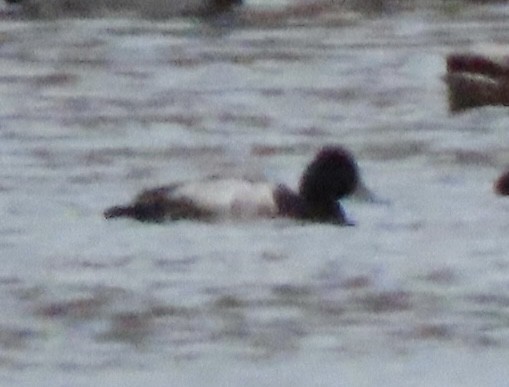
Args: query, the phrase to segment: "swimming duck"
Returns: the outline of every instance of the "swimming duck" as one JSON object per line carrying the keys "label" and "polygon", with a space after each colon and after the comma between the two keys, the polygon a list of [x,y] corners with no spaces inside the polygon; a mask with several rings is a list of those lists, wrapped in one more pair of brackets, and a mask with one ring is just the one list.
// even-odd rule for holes
{"label": "swimming duck", "polygon": [[449,54],[446,59],[447,71],[444,80],[448,87],[449,108],[451,112],[456,112],[478,107],[493,105],[509,106],[509,57],[505,56],[493,56],[470,53]]}
{"label": "swimming duck", "polygon": [[132,203],[109,208],[104,213],[105,218],[129,217],[141,221],[158,222],[183,219],[212,220],[220,218],[279,217],[295,218],[306,221],[330,223],[342,225],[348,224],[342,207],[338,200],[354,192],[359,184],[359,174],[357,165],[351,153],[340,146],[327,146],[320,150],[305,170],[300,180],[299,191],[295,192],[284,185],[238,179],[228,179],[212,178],[199,181],[181,182],[146,190],[140,193]]}
{"label": "swimming duck", "polygon": [[495,193],[502,196],[508,196],[509,194],[509,171],[506,171],[495,181],[494,188]]}
{"label": "swimming duck", "polygon": [[170,0],[166,1],[156,0],[3,0],[7,3],[17,7],[21,15],[32,18],[49,18],[74,16],[78,17],[101,16],[106,12],[134,12],[144,17],[159,18],[185,16],[193,16],[202,17],[215,16],[232,10],[237,6],[242,4],[242,0]]}

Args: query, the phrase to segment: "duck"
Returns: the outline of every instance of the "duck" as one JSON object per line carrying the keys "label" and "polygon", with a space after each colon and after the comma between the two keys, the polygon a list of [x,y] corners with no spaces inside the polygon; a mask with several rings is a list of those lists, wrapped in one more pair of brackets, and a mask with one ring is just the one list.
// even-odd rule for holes
{"label": "duck", "polygon": [[333,145],[324,147],[318,151],[314,158],[307,166],[302,174],[297,192],[285,185],[262,181],[255,181],[246,179],[213,177],[195,181],[183,181],[142,191],[130,204],[112,206],[104,211],[104,218],[109,219],[128,217],[138,221],[159,223],[167,221],[188,220],[210,221],[227,218],[291,218],[303,221],[341,225],[352,225],[347,219],[339,200],[353,193],[360,184],[359,170],[353,155],[342,146]]}
{"label": "duck", "polygon": [[509,106],[509,57],[505,56],[493,56],[475,53],[454,53],[448,55],[446,59],[446,73],[444,80],[448,89],[448,96],[449,110],[454,113],[485,106]]}
{"label": "duck", "polygon": [[3,0],[8,5],[7,14],[35,19],[52,19],[62,17],[99,17],[105,14],[109,16],[118,15],[124,15],[126,12],[150,19],[160,19],[176,17],[186,17],[209,22],[211,26],[225,26],[229,27],[248,26],[270,27],[294,20],[308,20],[324,16],[329,24],[335,20],[338,24],[343,25],[358,19],[355,12],[348,12],[343,5],[327,0],[288,0],[275,2],[268,0],[185,0],[80,0]]}
{"label": "duck", "polygon": [[214,17],[232,11],[242,4],[242,0],[171,0],[167,1],[153,0],[4,0],[8,6],[11,6],[18,10],[20,15],[30,18],[37,18],[78,17],[82,17],[101,16],[105,13],[118,13],[133,12],[143,17],[154,18],[179,17]]}
{"label": "duck", "polygon": [[501,174],[495,182],[494,185],[494,189],[495,193],[501,196],[508,196],[509,194],[509,171],[505,171],[505,172]]}

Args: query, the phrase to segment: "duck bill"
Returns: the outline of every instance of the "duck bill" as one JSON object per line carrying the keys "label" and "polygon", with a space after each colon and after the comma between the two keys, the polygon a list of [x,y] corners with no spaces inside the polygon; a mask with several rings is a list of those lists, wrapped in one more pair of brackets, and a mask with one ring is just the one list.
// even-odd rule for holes
{"label": "duck bill", "polygon": [[382,199],[371,190],[366,185],[361,179],[351,196],[355,199],[360,201],[365,202],[380,204],[387,204],[387,200]]}

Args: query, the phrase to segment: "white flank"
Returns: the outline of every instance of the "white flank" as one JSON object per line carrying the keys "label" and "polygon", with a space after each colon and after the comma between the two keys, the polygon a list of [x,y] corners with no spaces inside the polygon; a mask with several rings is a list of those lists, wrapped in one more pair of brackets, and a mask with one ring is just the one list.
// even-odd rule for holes
{"label": "white flank", "polygon": [[266,182],[251,182],[244,179],[213,179],[194,182],[184,183],[171,193],[171,198],[176,199],[184,198],[193,202],[196,206],[205,210],[214,212],[219,216],[228,217],[232,216],[245,218],[261,216],[266,217],[270,217],[275,215],[277,211],[273,196],[274,185]]}

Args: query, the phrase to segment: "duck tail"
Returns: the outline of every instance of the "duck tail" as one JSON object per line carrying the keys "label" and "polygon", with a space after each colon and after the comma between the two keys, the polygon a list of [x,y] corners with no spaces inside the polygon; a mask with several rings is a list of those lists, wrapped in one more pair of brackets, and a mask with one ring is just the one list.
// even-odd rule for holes
{"label": "duck tail", "polygon": [[134,217],[135,213],[134,208],[133,206],[114,206],[105,210],[103,214],[106,219],[109,219],[121,217]]}

